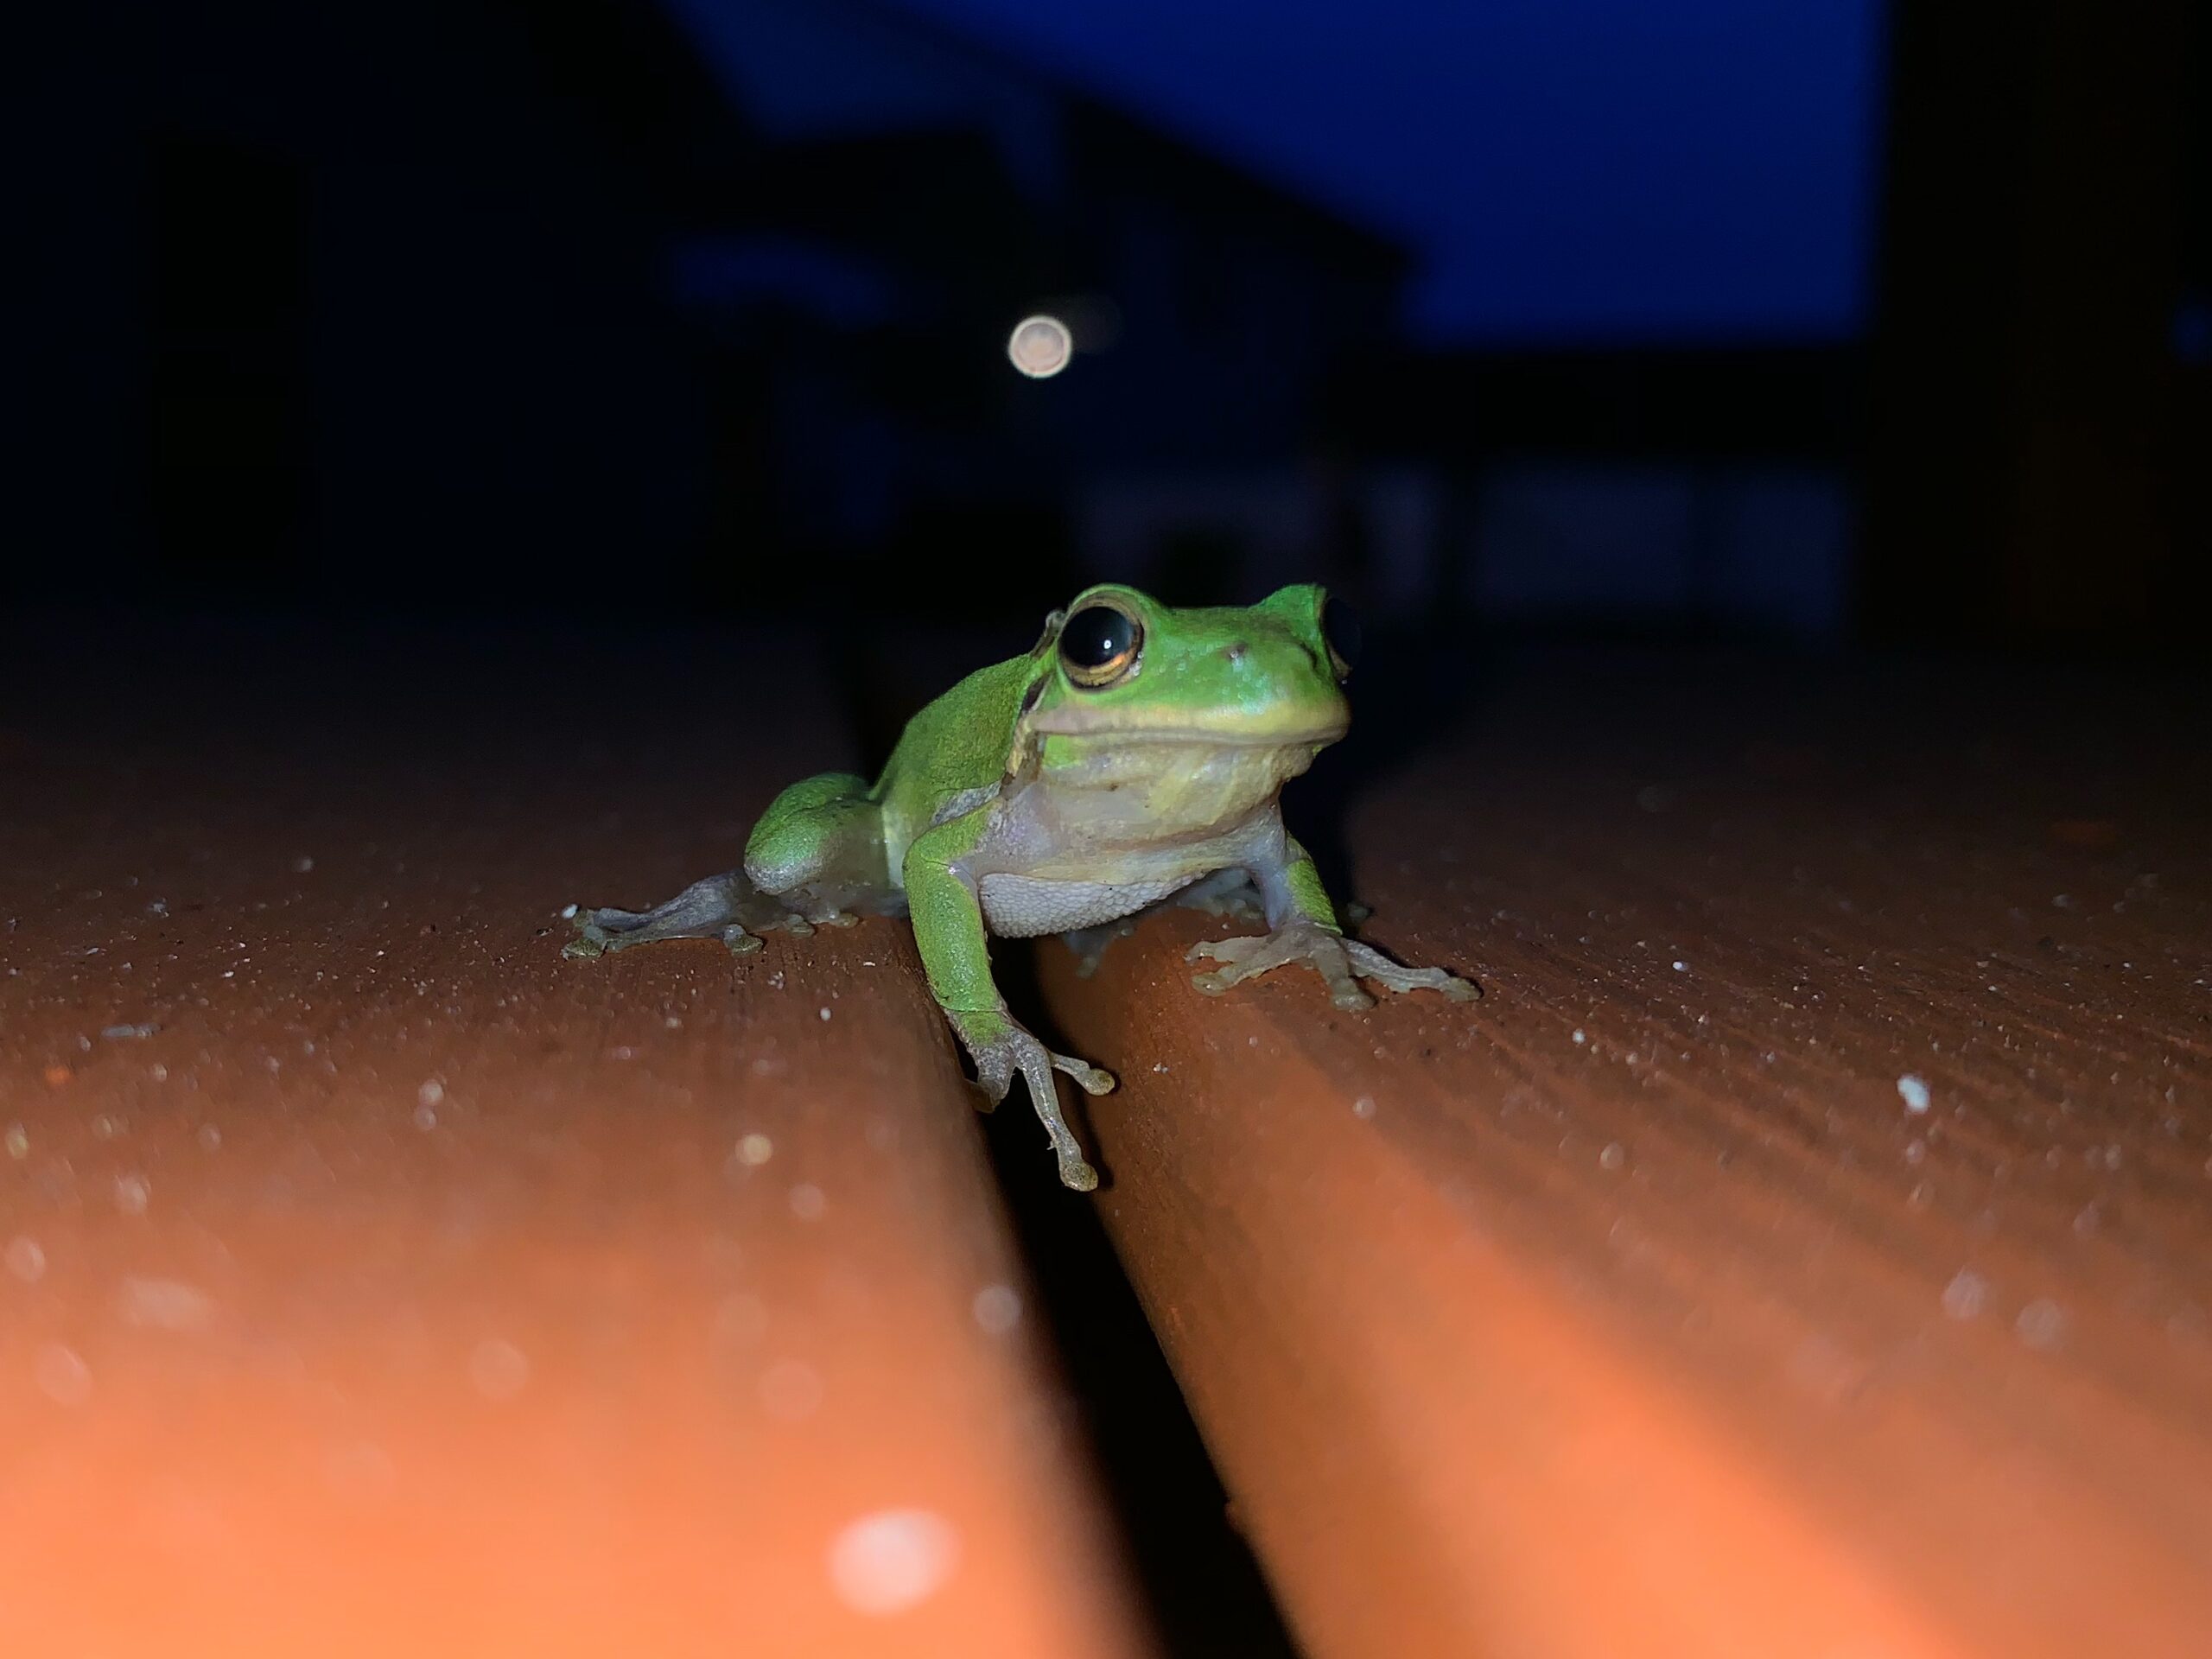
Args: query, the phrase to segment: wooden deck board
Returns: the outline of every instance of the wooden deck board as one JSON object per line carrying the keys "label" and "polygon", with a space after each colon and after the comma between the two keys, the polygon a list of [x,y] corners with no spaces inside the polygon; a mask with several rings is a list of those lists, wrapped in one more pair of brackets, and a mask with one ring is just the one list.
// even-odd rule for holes
{"label": "wooden deck board", "polygon": [[[771,944],[742,963],[703,943],[585,964],[560,959],[563,899],[645,901],[733,856],[746,819],[782,781],[836,762],[843,742],[804,659],[745,655],[779,685],[772,722],[712,691],[713,665],[603,664],[620,709],[595,711],[591,673],[497,687],[434,653],[385,666],[396,711],[366,721],[345,684],[301,708],[253,696],[174,707],[161,695],[68,721],[20,709],[8,731],[0,854],[0,1648],[10,1654],[1128,1655],[1150,1649],[983,1157],[968,1091],[902,930],[889,923]],[[296,664],[276,690],[321,683]]]}
{"label": "wooden deck board", "polygon": [[[1110,1179],[1097,1202],[1282,1604],[1312,1653],[2190,1653],[2212,1605],[2212,784],[2201,766],[2205,709],[2169,687],[2003,677],[1609,667],[1603,659],[1488,684],[1469,725],[1430,737],[1370,696],[1343,768],[1293,789],[1293,825],[1325,846],[1337,815],[1375,941],[1480,976],[1482,1004],[1415,998],[1346,1016],[1295,975],[1205,999],[1180,954],[1213,923],[1153,918],[1086,982],[1052,941],[1034,951],[1062,1034],[1123,1084],[1080,1109]],[[211,701],[113,669],[72,715],[21,708],[0,730],[0,1599],[10,1652],[162,1642],[169,1651],[1144,1652],[1149,1641],[986,1166],[953,1053],[896,924],[775,941],[741,963],[702,944],[584,965],[558,958],[562,899],[650,899],[727,857],[777,784],[850,758],[808,664],[743,654],[779,690],[767,721],[721,653],[504,680],[422,648],[375,667],[344,652]],[[840,1580],[836,1541],[871,1516],[883,1549]],[[856,1606],[904,1570],[928,1591],[895,1615]]]}
{"label": "wooden deck board", "polygon": [[1553,671],[1499,688],[1471,731],[1356,793],[1349,842],[1373,938],[1409,958],[1478,971],[1489,996],[1471,1009],[1419,997],[1346,1016],[1299,976],[1204,999],[1181,959],[1198,918],[1154,919],[1080,982],[1063,952],[1040,952],[1050,1003],[1077,1051],[1122,1072],[1125,1090],[1088,1109],[1109,1177],[1104,1213],[1279,1595],[1313,1652],[2191,1654],[2212,1614],[2212,831],[2194,710],[2143,687],[2069,690],[2026,679],[1565,676]]}

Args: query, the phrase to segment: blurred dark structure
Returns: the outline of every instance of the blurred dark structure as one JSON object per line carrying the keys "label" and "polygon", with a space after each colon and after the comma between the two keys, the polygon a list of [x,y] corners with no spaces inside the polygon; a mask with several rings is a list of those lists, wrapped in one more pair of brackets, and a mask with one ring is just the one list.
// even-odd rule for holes
{"label": "blurred dark structure", "polygon": [[1862,425],[1864,353],[1850,344],[1402,353],[1357,364],[1338,382],[1334,408],[1350,448],[1415,460],[1421,476],[1452,481],[1437,500],[1427,557],[1402,560],[1397,596],[1433,613],[1473,608],[1495,616],[1630,628],[1823,636],[1840,628],[1853,531],[1847,470]]}
{"label": "blurred dark structure", "polygon": [[[963,575],[1071,563],[1069,501],[1122,480],[1294,459],[1322,376],[1338,353],[1387,340],[1406,259],[1398,249],[1036,76],[861,2],[690,5],[497,0],[292,7],[262,0],[47,11],[16,114],[29,134],[29,291],[10,314],[22,359],[6,410],[20,591],[404,607],[580,606],[614,613],[792,601],[963,606]],[[1050,307],[1070,317],[1083,347],[1114,346],[1049,389],[1013,373],[1002,342],[1022,315]]]}
{"label": "blurred dark structure", "polygon": [[33,290],[11,317],[28,360],[8,411],[19,532],[39,550],[20,575],[124,600],[149,588],[213,603],[325,595],[371,607],[397,595],[556,581],[566,559],[668,545],[702,493],[707,449],[696,412],[705,395],[674,315],[655,302],[667,226],[742,148],[681,44],[650,14],[616,4],[544,13],[482,4],[296,7],[239,3],[41,9],[37,67],[10,95],[36,144],[26,153]]}
{"label": "blurred dark structure", "polygon": [[1880,634],[2134,639],[2160,634],[2190,639],[2211,596],[2212,474],[2212,29],[2190,0],[2149,0],[2108,11],[2042,0],[1999,5],[1903,2],[1893,9],[1886,205],[1881,238],[1863,600],[1865,620]]}
{"label": "blurred dark structure", "polygon": [[[1117,574],[1198,601],[1314,574],[1361,588],[1383,613],[1713,633],[2135,637],[2202,613],[2212,541],[2212,159],[2204,35],[2179,0],[2093,23],[2047,0],[2015,9],[1897,0],[1876,302],[1869,338],[1419,352],[1396,326],[1409,251],[883,0],[347,0],[308,9],[264,0],[110,0],[34,16],[10,94],[19,252],[0,421],[12,535],[0,593],[110,601],[666,617],[738,611],[1015,613],[1091,575]],[[1014,322],[1044,309],[1072,325],[1078,358],[1057,380],[1021,379],[1002,350]]]}

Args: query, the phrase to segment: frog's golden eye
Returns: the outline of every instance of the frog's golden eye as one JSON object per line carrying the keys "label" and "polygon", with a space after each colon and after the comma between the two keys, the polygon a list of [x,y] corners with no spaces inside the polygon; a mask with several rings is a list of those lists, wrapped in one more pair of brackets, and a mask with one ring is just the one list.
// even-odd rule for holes
{"label": "frog's golden eye", "polygon": [[1134,615],[1111,603],[1097,601],[1071,615],[1061,629],[1058,645],[1062,664],[1071,683],[1083,689],[1100,689],[1113,683],[1135,670],[1143,643],[1143,627]]}
{"label": "frog's golden eye", "polygon": [[1328,650],[1333,671],[1340,682],[1348,678],[1359,657],[1363,632],[1358,617],[1350,606],[1332,596],[1324,596],[1319,620],[1324,639]]}

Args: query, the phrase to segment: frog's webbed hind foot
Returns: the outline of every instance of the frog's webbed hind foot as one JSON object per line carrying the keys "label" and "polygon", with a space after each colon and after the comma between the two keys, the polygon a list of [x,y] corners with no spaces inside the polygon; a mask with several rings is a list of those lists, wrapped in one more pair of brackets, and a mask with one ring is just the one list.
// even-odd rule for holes
{"label": "frog's webbed hind foot", "polygon": [[764,893],[740,869],[703,878],[664,904],[642,912],[611,907],[572,906],[567,914],[577,934],[563,946],[564,957],[587,959],[651,943],[675,939],[706,938],[721,940],[734,954],[746,955],[762,948],[761,934],[781,929],[798,938],[810,935],[818,927],[846,928],[856,924],[861,914],[903,914],[903,896],[897,890],[856,883],[806,883],[785,892]]}
{"label": "frog's webbed hind foot", "polygon": [[741,871],[729,871],[697,880],[670,900],[644,912],[618,908],[575,906],[567,913],[577,934],[563,946],[563,957],[587,959],[644,944],[673,939],[705,938],[721,940],[734,954],[745,955],[762,948],[756,932],[782,924],[787,912],[780,903],[758,892]]}
{"label": "frog's webbed hind foot", "polygon": [[1210,959],[1224,965],[1193,976],[1198,989],[1217,995],[1244,980],[1300,961],[1319,972],[1330,989],[1332,1002],[1340,1008],[1354,1010],[1373,1007],[1373,998],[1356,982],[1364,978],[1394,992],[1435,988],[1453,1001],[1471,1001],[1481,995],[1478,987],[1441,969],[1413,969],[1396,963],[1378,950],[1309,921],[1293,921],[1269,935],[1198,942],[1188,951],[1186,960]]}
{"label": "frog's webbed hind foot", "polygon": [[838,928],[855,919],[831,902],[817,902],[814,893],[765,893],[748,880],[743,869],[727,869],[717,876],[707,876],[653,909],[594,908],[575,904],[566,913],[576,936],[562,948],[562,957],[590,957],[678,938],[711,938],[730,946],[731,956],[748,956],[761,947],[760,935],[780,926],[794,933],[812,933],[814,922]]}
{"label": "frog's webbed hind foot", "polygon": [[[811,904],[804,908],[786,911],[776,920],[753,924],[764,930],[780,926],[795,938],[809,937],[820,927],[842,929],[856,925],[860,917],[831,903]],[[780,902],[788,903],[804,896],[799,894],[779,895]]]}

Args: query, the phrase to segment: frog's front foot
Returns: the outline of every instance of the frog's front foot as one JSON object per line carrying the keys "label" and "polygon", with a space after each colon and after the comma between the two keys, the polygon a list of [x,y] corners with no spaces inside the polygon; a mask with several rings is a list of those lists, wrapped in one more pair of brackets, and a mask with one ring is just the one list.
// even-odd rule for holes
{"label": "frog's front foot", "polygon": [[1332,1001],[1339,1009],[1354,1010],[1373,1007],[1373,1000],[1356,982],[1364,977],[1395,993],[1433,988],[1455,1001],[1471,1001],[1481,995],[1478,987],[1441,969],[1408,969],[1372,948],[1309,921],[1299,920],[1263,937],[1241,937],[1198,942],[1188,951],[1186,960],[1211,959],[1224,965],[1194,976],[1193,983],[1202,991],[1217,995],[1244,980],[1295,962],[1304,962],[1319,974],[1328,986]]}
{"label": "frog's front foot", "polygon": [[1066,1072],[1088,1093],[1096,1096],[1109,1092],[1116,1084],[1112,1075],[1080,1059],[1048,1050],[1033,1035],[1001,1012],[946,1010],[948,1017],[976,1065],[977,1083],[986,1098],[983,1109],[989,1110],[1006,1096],[1016,1071],[1024,1078],[1055,1154],[1061,1184],[1075,1191],[1091,1191],[1098,1185],[1097,1173],[1088,1162],[1060,1110],[1053,1075],[1055,1071]]}

